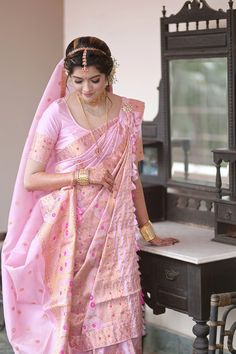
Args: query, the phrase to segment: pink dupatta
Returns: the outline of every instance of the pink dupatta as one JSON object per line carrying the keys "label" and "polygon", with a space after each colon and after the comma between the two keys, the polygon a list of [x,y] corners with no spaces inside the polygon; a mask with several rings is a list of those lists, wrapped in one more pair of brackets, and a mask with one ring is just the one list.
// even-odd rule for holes
{"label": "pink dupatta", "polygon": [[[66,77],[63,68],[63,59],[57,65],[50,79],[42,97],[33,120],[23,151],[17,176],[13,194],[9,216],[8,229],[7,235],[2,250],[2,273],[3,287],[4,309],[4,315],[8,337],[16,353],[23,353],[28,352],[13,343],[17,343],[17,338],[19,335],[16,328],[18,322],[20,325],[19,317],[22,313],[16,304],[21,302],[20,295],[16,293],[16,289],[10,276],[10,272],[15,266],[8,266],[9,257],[13,255],[12,251],[15,249],[16,245],[22,242],[22,254],[15,255],[14,263],[16,267],[18,262],[22,262],[25,255],[24,248],[28,247],[30,240],[22,240],[22,233],[28,229],[28,233],[34,236],[43,219],[35,218],[36,222],[34,225],[28,225],[27,223],[34,207],[40,199],[45,193],[41,192],[27,192],[23,184],[25,167],[34,138],[38,123],[43,113],[50,104],[57,99],[65,95]],[[23,292],[24,285],[27,290],[27,284],[23,284],[24,280],[16,274],[14,278],[18,283],[22,282],[21,291]],[[48,168],[55,163],[53,158],[49,161]],[[49,337],[48,328],[45,328],[45,336]],[[37,296],[43,296],[39,288]],[[34,320],[32,317],[32,324],[34,324]],[[34,351],[33,346],[30,352]],[[33,212],[37,213],[36,208]],[[37,272],[33,274],[34,278]]]}

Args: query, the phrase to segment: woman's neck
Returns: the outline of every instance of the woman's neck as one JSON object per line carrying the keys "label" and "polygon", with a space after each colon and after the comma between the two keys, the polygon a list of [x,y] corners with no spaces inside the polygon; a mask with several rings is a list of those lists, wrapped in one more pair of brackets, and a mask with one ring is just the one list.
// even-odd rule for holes
{"label": "woman's neck", "polygon": [[84,109],[89,115],[94,116],[99,116],[104,115],[104,114],[108,108],[108,112],[109,111],[112,105],[112,102],[110,98],[108,93],[104,93],[106,94],[100,96],[95,100],[91,102],[86,102],[81,98],[80,97],[81,105],[82,103]]}

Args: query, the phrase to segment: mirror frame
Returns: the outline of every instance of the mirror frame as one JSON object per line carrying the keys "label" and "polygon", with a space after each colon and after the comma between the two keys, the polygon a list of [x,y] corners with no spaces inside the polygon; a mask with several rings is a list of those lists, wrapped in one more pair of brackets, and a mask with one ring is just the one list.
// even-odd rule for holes
{"label": "mirror frame", "polygon": [[[229,7],[227,11],[220,10],[215,10],[209,7],[205,0],[194,0],[185,2],[181,10],[175,15],[166,16],[166,10],[163,6],[163,15],[160,20],[161,38],[161,53],[162,75],[159,88],[159,112],[152,122],[143,122],[143,135],[144,145],[150,141],[154,141],[158,142],[160,149],[158,160],[159,175],[157,177],[151,176],[140,176],[143,183],[153,183],[161,185],[165,187],[167,191],[167,219],[176,221],[196,223],[210,226],[214,226],[214,201],[216,197],[217,188],[209,185],[179,182],[171,179],[171,155],[170,132],[170,100],[169,73],[169,61],[173,59],[200,58],[223,57],[227,57],[228,69],[227,75],[228,81],[228,145],[224,148],[236,148],[236,34],[236,10],[233,9],[233,1],[229,1]],[[231,193],[232,188],[236,189],[236,163],[229,168],[229,190],[223,191]],[[201,25],[204,24],[205,28]]]}
{"label": "mirror frame", "polygon": [[[161,19],[161,40],[162,52],[161,56],[162,66],[162,74],[164,89],[164,111],[165,135],[164,144],[166,144],[165,153],[166,154],[165,161],[168,161],[166,185],[174,187],[174,186],[200,190],[215,193],[215,187],[202,184],[201,185],[188,182],[176,181],[171,178],[171,130],[170,123],[171,119],[170,104],[170,83],[169,62],[174,59],[224,57],[226,57],[228,62],[228,127],[229,147],[234,147],[236,142],[234,131],[235,131],[235,101],[232,105],[235,95],[235,85],[232,78],[235,77],[235,59],[233,56],[232,32],[233,28],[232,23],[235,18],[234,10],[229,9],[226,13],[222,10],[217,11],[210,8],[205,1],[198,1],[194,0],[192,3],[186,2],[182,8],[177,14],[166,17],[165,10]],[[199,22],[206,22],[206,29],[199,29]],[[196,23],[196,30],[189,30],[189,23]],[[179,30],[180,24],[185,24],[187,30],[183,31]],[[226,20],[226,26],[221,28],[220,25],[220,20]],[[229,171],[230,175],[228,180],[232,180],[232,175],[235,171]],[[210,28],[210,21],[214,22],[215,28]],[[169,31],[171,26],[175,26],[176,31]]]}

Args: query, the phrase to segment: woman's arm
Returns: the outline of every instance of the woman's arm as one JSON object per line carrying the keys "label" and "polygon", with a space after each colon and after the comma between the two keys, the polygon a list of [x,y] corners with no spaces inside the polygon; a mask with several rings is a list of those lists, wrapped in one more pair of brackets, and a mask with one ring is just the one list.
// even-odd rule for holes
{"label": "woman's arm", "polygon": [[[138,178],[135,182],[136,188],[133,192],[133,197],[134,205],[136,209],[136,217],[140,228],[141,227],[147,223],[149,219],[145,201],[144,196],[143,189],[140,178],[139,176]],[[151,243],[158,246],[163,246],[172,245],[177,242],[178,242],[178,240],[174,238],[160,238],[160,237],[156,235],[156,236],[153,240],[149,241]]]}
{"label": "woman's arm", "polygon": [[28,159],[25,171],[24,180],[24,185],[27,190],[30,191],[38,190],[49,191],[60,189],[67,186],[72,186],[73,182],[73,177],[74,179],[73,173],[49,173],[45,172],[44,164],[35,161],[31,159]]}
{"label": "woman's arm", "polygon": [[[24,180],[24,184],[25,188],[29,191],[40,190],[47,191],[51,191],[61,189],[61,188],[74,185],[74,172],[66,173],[49,173],[45,172],[45,165],[39,162],[37,162],[31,159],[28,159],[25,171]],[[102,166],[97,166],[99,167],[89,169],[89,183],[102,185],[106,188],[112,191],[114,179],[110,172]]]}
{"label": "woman's arm", "polygon": [[135,183],[136,188],[133,192],[133,199],[136,210],[136,216],[138,223],[139,227],[141,227],[148,222],[149,219],[145,201],[144,196],[144,194],[140,178],[139,176],[134,183]]}

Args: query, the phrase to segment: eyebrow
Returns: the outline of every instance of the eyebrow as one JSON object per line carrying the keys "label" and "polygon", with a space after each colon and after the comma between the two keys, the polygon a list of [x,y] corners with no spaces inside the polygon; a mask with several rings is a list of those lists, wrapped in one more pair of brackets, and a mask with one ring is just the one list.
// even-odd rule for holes
{"label": "eyebrow", "polygon": [[[89,78],[90,79],[92,79],[102,76],[99,74],[96,75]],[[72,76],[73,78],[83,80],[83,78],[73,75]]]}

